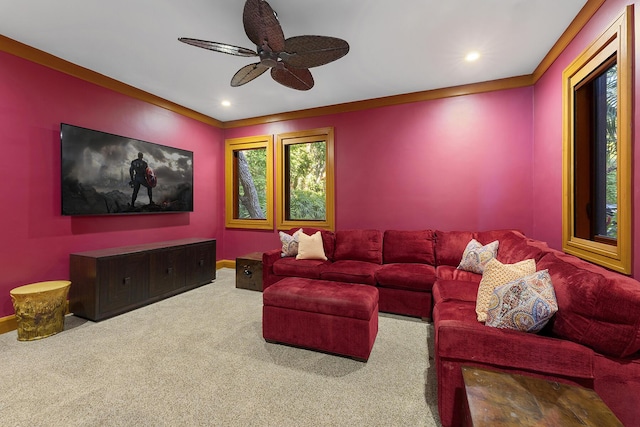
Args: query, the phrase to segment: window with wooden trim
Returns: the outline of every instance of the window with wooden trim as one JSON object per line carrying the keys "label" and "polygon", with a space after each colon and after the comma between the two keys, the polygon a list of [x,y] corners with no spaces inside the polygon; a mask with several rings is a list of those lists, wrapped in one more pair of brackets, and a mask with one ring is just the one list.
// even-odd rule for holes
{"label": "window with wooden trim", "polygon": [[626,274],[631,274],[631,221],[632,215],[631,190],[632,56],[632,8],[628,7],[625,12],[590,46],[563,71],[563,251]]}
{"label": "window with wooden trim", "polygon": [[226,227],[233,228],[273,229],[273,137],[270,135],[230,139],[225,141],[225,165]]}
{"label": "window with wooden trim", "polygon": [[322,128],[311,130],[281,134],[277,135],[277,166],[276,170],[277,225],[277,229],[288,229],[302,226],[334,230],[334,137],[333,128]]}

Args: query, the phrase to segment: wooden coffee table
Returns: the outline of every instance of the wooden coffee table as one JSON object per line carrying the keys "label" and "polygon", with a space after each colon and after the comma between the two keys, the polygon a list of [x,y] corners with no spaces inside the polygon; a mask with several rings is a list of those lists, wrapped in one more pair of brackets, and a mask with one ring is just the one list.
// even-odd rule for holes
{"label": "wooden coffee table", "polygon": [[467,424],[476,427],[489,426],[493,427],[500,426],[588,426],[599,427],[623,425],[593,390],[521,375],[503,373],[472,367],[462,367],[468,411],[465,420]]}

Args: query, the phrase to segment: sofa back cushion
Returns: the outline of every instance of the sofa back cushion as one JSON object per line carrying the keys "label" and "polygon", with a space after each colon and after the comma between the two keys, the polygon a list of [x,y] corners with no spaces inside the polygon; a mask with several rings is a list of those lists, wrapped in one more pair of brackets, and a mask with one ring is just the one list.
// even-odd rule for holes
{"label": "sofa back cushion", "polygon": [[480,283],[482,275],[468,271],[462,270],[454,266],[446,265],[437,265],[436,268],[436,275],[438,280],[461,281],[465,281],[477,283]]}
{"label": "sofa back cushion", "polygon": [[492,241],[490,239],[499,240],[499,247],[497,255],[497,259],[504,264],[513,264],[528,259],[539,260],[544,254],[545,243],[533,240],[527,237],[519,231],[513,230],[500,230],[493,232],[482,232],[478,233],[478,240],[483,240]]}
{"label": "sofa back cushion", "polygon": [[[587,346],[603,354],[616,357],[625,357],[640,351],[640,287],[640,283],[620,275],[616,275],[598,267],[573,257],[563,254],[564,261],[555,252],[549,252],[543,256],[537,264],[538,269],[548,269],[554,286],[559,309],[552,323],[552,333],[558,336]],[[573,262],[567,262],[566,257],[575,258]],[[586,268],[580,268],[583,263]],[[604,274],[599,274],[600,269]]]}
{"label": "sofa back cushion", "polygon": [[436,265],[458,266],[462,258],[465,249],[468,244],[475,236],[474,232],[464,231],[450,231],[444,232],[440,231],[436,231],[436,243],[435,247]]}
{"label": "sofa back cushion", "polygon": [[540,259],[545,252],[540,248],[547,245],[527,238],[519,231],[511,229],[499,229],[478,232],[462,231],[435,231],[436,241],[435,247],[436,265],[443,265],[458,266],[462,258],[465,249],[467,245],[473,238],[483,245],[486,245],[497,240],[499,244],[497,255],[497,259],[503,263],[509,264],[532,258],[536,260]]}
{"label": "sofa back cushion", "polygon": [[369,262],[378,264],[382,264],[382,232],[378,230],[368,229],[359,229],[355,230],[340,230],[335,232],[335,246],[334,261],[347,260],[351,260]]}
{"label": "sofa back cushion", "polygon": [[383,238],[383,261],[385,264],[394,263],[419,263],[435,265],[434,236],[433,230],[418,230],[414,231],[400,230],[385,230]]}

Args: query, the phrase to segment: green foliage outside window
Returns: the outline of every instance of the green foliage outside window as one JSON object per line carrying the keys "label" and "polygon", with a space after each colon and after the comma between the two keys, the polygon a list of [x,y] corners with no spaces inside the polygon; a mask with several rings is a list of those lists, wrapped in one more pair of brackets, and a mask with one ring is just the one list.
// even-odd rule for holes
{"label": "green foliage outside window", "polygon": [[326,220],[326,212],[325,197],[326,189],[325,185],[326,179],[326,141],[309,143],[291,144],[287,146],[287,152],[289,171],[289,220]]}
{"label": "green foliage outside window", "polygon": [[[238,212],[238,218],[243,219],[262,219],[266,218],[266,214],[267,203],[266,199],[267,191],[267,167],[266,163],[267,157],[265,148],[259,148],[257,149],[241,150],[237,151],[238,168],[240,172],[238,175],[238,197],[239,201]],[[258,205],[254,202],[257,195]],[[254,197],[250,197],[253,193]]]}
{"label": "green foliage outside window", "polygon": [[615,239],[617,238],[617,214],[618,196],[617,191],[618,185],[617,178],[618,168],[617,147],[618,143],[617,130],[618,91],[617,76],[617,64],[615,64],[606,71],[606,168],[606,236]]}

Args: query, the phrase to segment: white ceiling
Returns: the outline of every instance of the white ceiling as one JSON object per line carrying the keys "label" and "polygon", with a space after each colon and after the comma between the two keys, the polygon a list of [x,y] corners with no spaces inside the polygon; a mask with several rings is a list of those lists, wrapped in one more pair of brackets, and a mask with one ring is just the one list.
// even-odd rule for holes
{"label": "white ceiling", "polygon": [[[342,38],[350,43],[350,52],[339,60],[311,70],[315,80],[315,87],[305,92],[293,90],[274,82],[268,72],[242,87],[232,88],[229,83],[235,72],[256,59],[228,55],[201,49],[178,42],[178,37],[198,38],[254,49],[244,32],[242,21],[244,0],[0,0],[0,34],[222,121],[227,121],[492,80],[532,73],[584,5],[586,0],[327,0],[320,1],[268,0],[277,14],[286,37],[301,35],[322,35]],[[482,57],[474,63],[464,62],[464,55],[471,50],[478,50]],[[221,107],[221,100],[230,100],[231,107]]]}

